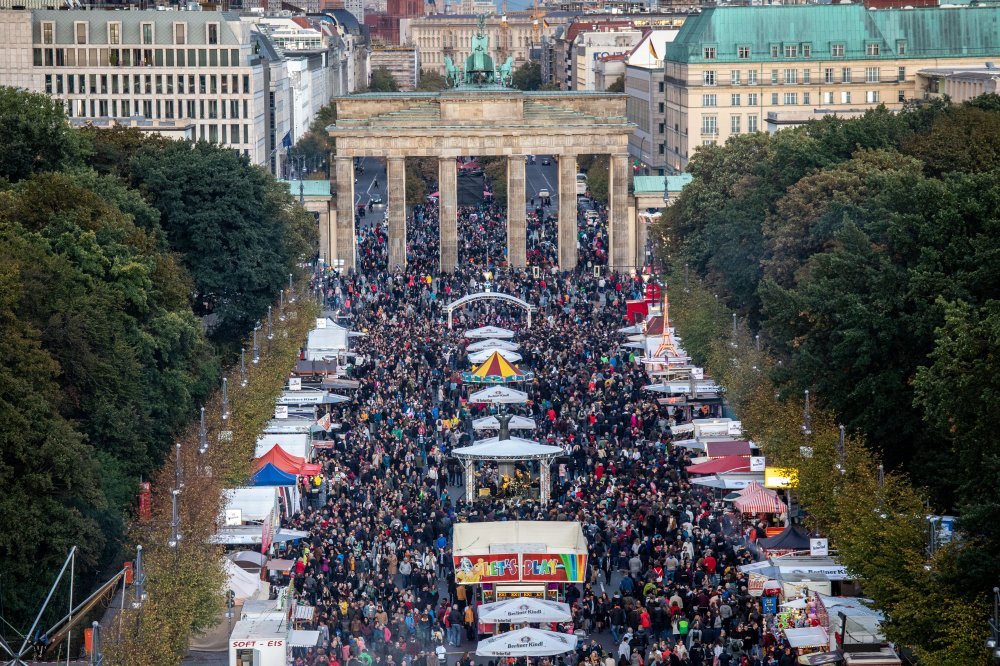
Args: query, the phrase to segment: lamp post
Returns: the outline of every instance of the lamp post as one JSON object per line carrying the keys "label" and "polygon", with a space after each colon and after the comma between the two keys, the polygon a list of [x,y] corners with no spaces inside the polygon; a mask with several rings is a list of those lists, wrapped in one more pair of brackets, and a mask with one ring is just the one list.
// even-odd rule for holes
{"label": "lamp post", "polygon": [[245,360],[245,347],[241,348],[240,365],[241,387],[246,387],[248,384],[248,377],[246,365]]}
{"label": "lamp post", "polygon": [[989,621],[990,632],[990,636],[986,641],[985,645],[991,652],[991,656],[1000,661],[1000,587],[993,587],[993,608],[992,617]]}
{"label": "lamp post", "polygon": [[222,411],[221,416],[223,421],[227,420],[229,416],[228,384],[228,379],[223,377],[222,384]]}
{"label": "lamp post", "polygon": [[289,272],[288,277],[288,282],[289,302],[290,304],[295,303],[296,299],[295,294],[293,287],[293,274]]}
{"label": "lamp post", "polygon": [[266,339],[269,341],[273,340],[273,306],[268,305],[267,326],[267,330]]}
{"label": "lamp post", "polygon": [[803,435],[807,437],[812,434],[811,425],[810,402],[809,397],[810,393],[808,389],[804,393],[804,416],[801,428]]}
{"label": "lamp post", "polygon": [[285,299],[285,291],[281,290],[279,294],[279,314],[278,318],[281,322],[285,321],[284,309]]}
{"label": "lamp post", "polygon": [[199,446],[199,453],[203,454],[207,452],[208,445],[207,430],[205,420],[205,409],[203,405],[200,410]]}
{"label": "lamp post", "polygon": [[835,468],[842,474],[846,474],[846,461],[845,438],[845,425],[838,425],[839,432],[839,436],[837,448],[838,461]]}
{"label": "lamp post", "polygon": [[174,489],[171,494],[172,510],[172,515],[171,528],[172,536],[168,544],[171,548],[175,548],[179,545],[180,537],[179,530],[180,520],[178,506],[178,497],[181,489]]}
{"label": "lamp post", "polygon": [[258,364],[260,360],[260,348],[258,340],[258,327],[255,327],[253,331],[253,349],[252,364]]}

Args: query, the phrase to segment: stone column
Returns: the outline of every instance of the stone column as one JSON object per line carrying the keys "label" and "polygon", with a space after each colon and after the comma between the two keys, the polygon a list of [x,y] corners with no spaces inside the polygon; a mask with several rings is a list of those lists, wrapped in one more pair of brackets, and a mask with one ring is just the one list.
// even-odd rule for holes
{"label": "stone column", "polygon": [[609,269],[623,271],[634,267],[634,261],[629,259],[630,237],[628,219],[628,156],[624,154],[612,154],[610,158],[609,173],[609,218],[608,222],[609,236]]}
{"label": "stone column", "polygon": [[336,256],[329,258],[332,264],[335,259],[343,260],[343,271],[355,268],[356,247],[354,189],[354,176],[353,157],[335,157],[335,173],[337,198],[335,235],[336,241]]}
{"label": "stone column", "polygon": [[577,159],[575,155],[559,155],[558,166],[558,256],[560,270],[571,270],[576,268],[578,256],[577,247],[577,208],[576,185]]}
{"label": "stone column", "polygon": [[405,157],[388,157],[387,162],[387,204],[389,212],[388,219],[388,263],[390,271],[406,269],[406,190]]}
{"label": "stone column", "polygon": [[450,273],[454,271],[458,263],[457,220],[457,165],[454,157],[439,157],[439,202],[440,224],[440,267],[443,272]]}
{"label": "stone column", "polygon": [[526,216],[525,193],[525,157],[521,155],[510,155],[508,159],[508,181],[507,214],[508,220],[507,231],[508,261],[509,266],[513,268],[526,268]]}

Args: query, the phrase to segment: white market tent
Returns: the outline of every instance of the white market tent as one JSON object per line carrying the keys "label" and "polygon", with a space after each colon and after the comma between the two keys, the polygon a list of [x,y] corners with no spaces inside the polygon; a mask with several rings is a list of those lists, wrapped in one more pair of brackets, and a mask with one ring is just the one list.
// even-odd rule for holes
{"label": "white market tent", "polygon": [[492,338],[499,339],[512,339],[515,335],[514,331],[496,326],[485,326],[464,332],[464,337],[472,339],[488,339]]}
{"label": "white market tent", "polygon": [[509,404],[526,403],[528,400],[528,393],[503,386],[494,386],[471,394],[469,395],[469,402],[476,403]]}
{"label": "white market tent", "polygon": [[[262,543],[262,525],[253,525],[227,526],[223,527],[209,539],[211,543],[238,546],[253,546],[260,547]],[[306,531],[281,528],[271,536],[272,543],[277,543],[305,539],[311,536]]]}
{"label": "white market tent", "polygon": [[[535,421],[531,418],[515,415],[511,419],[508,426],[510,430],[532,430],[536,428]],[[472,425],[474,430],[499,430],[500,426],[498,419],[494,416],[488,416],[474,420]]]}
{"label": "white market tent", "polygon": [[304,360],[312,361],[335,357],[348,350],[349,330],[328,318],[318,318],[316,322],[316,326],[308,335]]}
{"label": "white market tent", "polygon": [[242,523],[264,521],[268,515],[280,516],[279,491],[273,486],[250,487],[229,489],[223,491],[225,510],[240,510],[242,514]]}
{"label": "white market tent", "polygon": [[469,352],[500,349],[510,351],[515,351],[519,349],[520,345],[516,343],[505,340],[490,338],[469,344],[467,348]]}
{"label": "white market tent", "polygon": [[541,460],[564,454],[562,447],[540,444],[531,440],[515,437],[503,440],[494,437],[489,439],[478,440],[469,446],[454,449],[451,454],[458,459],[489,460]]}
{"label": "white market tent", "polygon": [[549,656],[561,654],[574,650],[577,644],[578,638],[574,635],[554,632],[531,628],[523,628],[517,630],[492,636],[479,642],[476,652],[477,656],[488,657],[512,657]]}
{"label": "white market tent", "polygon": [[471,353],[467,356],[472,364],[480,364],[485,362],[491,357],[493,353],[497,353],[510,363],[516,363],[522,360],[522,355],[515,351],[510,351],[505,349],[498,348],[494,349],[486,349]]}
{"label": "white market tent", "polygon": [[256,445],[255,457],[259,457],[265,454],[277,445],[288,454],[305,459],[308,462],[311,458],[311,434],[307,433],[277,433],[265,431],[258,439]]}
{"label": "white market tent", "polygon": [[754,482],[763,484],[764,476],[763,472],[752,472],[743,473],[738,472],[734,473],[729,473],[712,475],[689,480],[694,484],[725,490],[738,490],[744,488]]}
{"label": "white market tent", "polygon": [[512,544],[526,545],[538,549],[533,552],[539,552],[588,554],[588,544],[580,523],[573,521],[516,521],[468,523],[456,523],[453,527],[453,555],[457,557],[489,554],[494,551],[493,546],[508,547]]}
{"label": "white market tent", "polygon": [[307,434],[319,429],[316,419],[306,417],[302,418],[291,417],[286,419],[273,419],[269,420],[264,429],[264,434]]}
{"label": "white market tent", "polygon": [[829,638],[826,630],[822,627],[804,627],[800,628],[789,628],[784,630],[785,636],[792,648],[827,647],[829,644]]}
{"label": "white market tent", "polygon": [[503,622],[508,623],[537,623],[566,622],[572,620],[572,615],[569,605],[565,603],[529,597],[515,597],[480,605],[477,610],[480,622],[489,623]]}
{"label": "white market tent", "polygon": [[260,578],[238,566],[229,559],[225,559],[223,564],[225,573],[227,578],[226,589],[234,591],[236,600],[243,600],[255,597],[259,592],[262,582]]}
{"label": "white market tent", "polygon": [[282,393],[276,400],[276,405],[304,405],[337,404],[349,401],[350,397],[331,393],[323,389],[304,388],[297,390],[284,389]]}
{"label": "white market tent", "polygon": [[[631,335],[639,334],[643,334],[643,328],[642,324],[635,324],[635,325],[619,328],[618,331],[619,333]],[[645,336],[642,337],[645,338]]]}

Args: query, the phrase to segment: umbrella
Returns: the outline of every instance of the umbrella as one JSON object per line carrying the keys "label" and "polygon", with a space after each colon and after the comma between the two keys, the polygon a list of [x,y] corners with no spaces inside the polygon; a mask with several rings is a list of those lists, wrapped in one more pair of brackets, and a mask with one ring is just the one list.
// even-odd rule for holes
{"label": "umbrella", "polygon": [[515,333],[511,330],[493,326],[487,326],[467,331],[464,335],[467,338],[478,338],[487,339],[491,338],[500,339],[509,339],[514,337]]}
{"label": "umbrella", "polygon": [[513,404],[520,403],[526,403],[528,400],[528,393],[503,386],[496,386],[473,393],[469,397],[469,402],[474,403]]}
{"label": "umbrella", "polygon": [[516,351],[520,346],[519,344],[505,340],[493,338],[489,338],[468,345],[467,349],[469,352],[486,350],[503,349],[509,351]]}
{"label": "umbrella", "polygon": [[[491,353],[487,351],[479,352],[473,355],[473,360],[482,359],[481,364],[470,372],[461,373],[463,381],[473,383],[504,383],[534,380],[534,373],[521,371],[512,365],[507,355],[515,355],[519,361],[520,356],[515,352],[510,352],[503,350],[495,350]],[[487,355],[484,359],[483,355]]]}
{"label": "umbrella", "polygon": [[486,349],[479,351],[473,352],[468,355],[471,362],[475,364],[484,363],[488,362],[494,355],[500,356],[511,363],[516,363],[522,361],[522,356],[518,352],[501,349]]}
{"label": "umbrella", "polygon": [[514,623],[533,622],[563,622],[572,620],[569,604],[547,600],[528,597],[518,597],[481,605],[478,609],[480,621],[489,623],[502,622]]}
{"label": "umbrella", "polygon": [[618,329],[619,333],[632,335],[639,334],[643,332],[641,323],[636,325],[625,327]]}
{"label": "umbrella", "polygon": [[523,628],[518,630],[495,635],[479,642],[476,652],[477,656],[490,657],[550,656],[566,653],[575,649],[578,641],[575,635],[566,634],[531,628]]}
{"label": "umbrella", "polygon": [[[500,426],[499,422],[495,416],[487,416],[473,421],[473,430],[499,430]],[[533,419],[515,415],[512,418],[508,426],[512,430],[522,429],[527,430],[532,430],[537,427]]]}

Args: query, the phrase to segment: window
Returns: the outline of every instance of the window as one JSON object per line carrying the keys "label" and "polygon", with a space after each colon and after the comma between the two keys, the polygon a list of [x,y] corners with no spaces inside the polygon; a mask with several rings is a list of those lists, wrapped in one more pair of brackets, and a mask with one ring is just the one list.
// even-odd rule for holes
{"label": "window", "polygon": [[880,68],[876,67],[866,67],[865,72],[866,79],[865,79],[867,83],[878,83],[880,80]]}
{"label": "window", "polygon": [[896,46],[897,48],[897,55],[906,55],[907,51],[907,42],[904,40],[897,40]]}
{"label": "window", "polygon": [[703,55],[704,59],[708,60],[712,60],[716,59],[716,54],[717,52],[716,47],[703,47]]}
{"label": "window", "polygon": [[780,54],[780,46],[778,45],[771,45],[770,49],[771,57],[774,58],[778,58]]}
{"label": "window", "polygon": [[831,57],[844,57],[845,53],[845,49],[844,44],[831,44]]}
{"label": "window", "polygon": [[741,94],[731,94],[731,106],[736,107],[741,106]]}
{"label": "window", "polygon": [[88,44],[88,22],[74,22],[75,40],[75,44]]}
{"label": "window", "polygon": [[174,44],[181,45],[186,44],[186,31],[187,25],[184,23],[174,23],[173,27],[174,31]]}
{"label": "window", "polygon": [[663,81],[659,81],[661,82],[658,82],[658,92],[662,94],[665,90],[665,85]]}
{"label": "window", "polygon": [[150,45],[154,43],[154,27],[152,23],[141,23],[141,44]]}
{"label": "window", "polygon": [[852,83],[851,76],[851,68],[842,68],[842,83]]}
{"label": "window", "polygon": [[899,67],[897,73],[897,81],[902,82],[906,79],[906,67]]}
{"label": "window", "polygon": [[777,93],[771,93],[771,105],[776,106],[779,104],[779,94]]}
{"label": "window", "polygon": [[794,58],[798,56],[798,49],[797,45],[786,45],[784,48],[784,54],[786,58]]}
{"label": "window", "polygon": [[751,50],[750,46],[738,46],[737,53],[738,59],[748,60],[751,56]]}
{"label": "window", "polygon": [[658,126],[658,133],[661,134],[665,133],[665,123],[659,123]]}
{"label": "window", "polygon": [[773,69],[772,71],[771,69],[771,83],[776,85],[779,81],[779,72],[777,69]]}
{"label": "window", "polygon": [[898,102],[905,102],[906,100],[906,94],[904,90],[899,90],[898,93]]}
{"label": "window", "polygon": [[42,44],[54,44],[54,22],[42,22]]}
{"label": "window", "polygon": [[834,103],[833,96],[833,92],[822,92],[822,99],[823,103],[828,105]]}
{"label": "window", "polygon": [[880,99],[879,91],[866,91],[866,102],[871,104],[874,103],[879,103]]}
{"label": "window", "polygon": [[717,81],[716,76],[716,72],[713,70],[706,70],[703,74],[704,85],[709,86],[715,86]]}
{"label": "window", "polygon": [[811,44],[803,44],[801,48],[802,50],[802,56],[806,58],[811,58]]}
{"label": "window", "polygon": [[804,105],[810,105],[811,103],[811,94],[808,92],[804,92],[803,95],[803,99],[802,101]]}
{"label": "window", "polygon": [[219,42],[219,23],[207,23],[207,43],[211,45],[217,45]]}
{"label": "window", "polygon": [[718,135],[717,116],[704,116],[703,119],[702,130],[701,132],[703,136],[714,136]]}
{"label": "window", "polygon": [[841,94],[841,104],[851,104],[851,93],[848,91],[842,91]]}
{"label": "window", "polygon": [[784,80],[785,84],[793,85],[797,83],[797,70],[793,69],[785,69],[783,75],[784,73]]}
{"label": "window", "polygon": [[660,113],[664,113],[665,111],[665,104],[664,102],[660,102],[659,104],[658,102],[658,112]]}
{"label": "window", "polygon": [[758,102],[758,93],[751,93],[747,95],[747,101],[749,106],[757,106]]}
{"label": "window", "polygon": [[752,133],[758,131],[758,117],[756,114],[748,115],[747,131]]}
{"label": "window", "polygon": [[798,101],[797,102],[797,97],[798,97],[797,93],[784,93],[784,98],[783,103],[786,105],[797,105]]}
{"label": "window", "polygon": [[870,57],[879,56],[880,54],[880,45],[877,43],[867,43],[866,46],[866,55]]}
{"label": "window", "polygon": [[741,131],[741,116],[737,115],[731,115],[731,125],[730,130],[732,134],[739,134]]}
{"label": "window", "polygon": [[757,85],[758,81],[758,74],[756,70],[749,70],[747,80],[748,85]]}
{"label": "window", "polygon": [[808,69],[804,69],[802,72],[802,81],[805,85],[811,83],[811,71]]}
{"label": "window", "polygon": [[117,45],[121,44],[121,22],[112,22],[108,24],[108,43],[111,45]]}
{"label": "window", "polygon": [[835,82],[834,72],[834,68],[824,68],[824,83],[831,84]]}
{"label": "window", "polygon": [[740,70],[732,70],[730,77],[731,85],[740,85],[741,81],[741,74]]}
{"label": "window", "polygon": [[717,96],[713,94],[708,95],[703,95],[703,107],[717,107]]}

